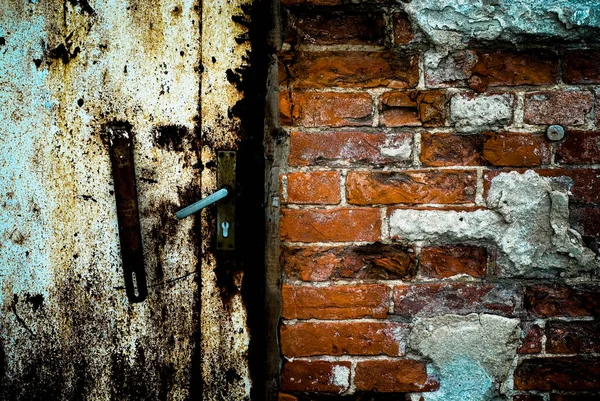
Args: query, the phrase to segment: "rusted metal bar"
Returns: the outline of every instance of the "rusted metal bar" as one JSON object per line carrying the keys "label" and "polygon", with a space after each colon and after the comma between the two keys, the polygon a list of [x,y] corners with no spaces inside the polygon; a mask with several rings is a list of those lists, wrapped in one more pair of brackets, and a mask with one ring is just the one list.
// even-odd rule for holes
{"label": "rusted metal bar", "polygon": [[109,149],[112,166],[117,212],[123,269],[125,281],[126,294],[130,302],[135,303],[145,301],[147,294],[147,288],[144,264],[137,196],[133,155],[133,138],[128,127],[113,126],[108,128],[109,142]]}

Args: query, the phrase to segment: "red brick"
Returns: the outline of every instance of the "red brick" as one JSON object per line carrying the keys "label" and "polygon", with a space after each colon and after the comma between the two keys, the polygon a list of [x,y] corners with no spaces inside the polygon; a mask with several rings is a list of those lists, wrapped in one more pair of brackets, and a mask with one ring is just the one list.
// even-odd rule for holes
{"label": "red brick", "polygon": [[571,317],[594,316],[600,315],[600,287],[588,286],[584,285],[572,286],[542,285],[535,285],[526,288],[525,294],[524,305],[527,311],[534,316],[541,317]]}
{"label": "red brick", "polygon": [[406,14],[402,13],[394,13],[392,16],[393,28],[394,40],[394,44],[399,45],[405,45],[410,43],[414,38],[414,34],[412,30],[411,24]]}
{"label": "red brick", "polygon": [[600,128],[600,91],[597,91],[596,94],[594,106],[596,111],[595,114],[595,124],[596,128]]}
{"label": "red brick", "polygon": [[[541,176],[548,177],[570,177],[573,181],[573,185],[571,189],[570,200],[571,206],[574,204],[584,204],[588,205],[595,204],[600,204],[600,170],[580,168],[576,169],[566,169],[557,168],[553,169],[535,169],[534,171]],[[484,173],[484,196],[486,196],[491,184],[492,179],[502,173],[513,171],[517,171],[524,174],[525,169],[508,169],[506,170],[497,170]]]}
{"label": "red brick", "polygon": [[289,173],[282,176],[287,182],[287,198],[283,201],[292,204],[338,204],[340,201],[340,176],[338,172],[332,171],[320,171],[318,172],[301,172]]}
{"label": "red brick", "polygon": [[[600,132],[596,131],[591,132],[587,131],[568,131],[564,141],[560,143],[557,148],[556,159],[560,164],[595,164],[600,163]],[[600,113],[600,109],[596,112]]]}
{"label": "red brick", "polygon": [[544,401],[544,399],[541,395],[531,394],[521,394],[513,396],[513,401]]}
{"label": "red brick", "polygon": [[413,249],[400,245],[389,245],[376,243],[359,246],[331,247],[284,247],[282,252],[281,263],[288,278],[306,281],[319,281],[349,279],[412,279],[416,273],[416,259]]}
{"label": "red brick", "polygon": [[420,159],[423,165],[435,167],[460,165],[463,166],[475,166],[482,165],[483,138],[480,134],[472,135],[458,135],[450,133],[446,133],[434,134],[425,132],[421,134],[421,150]]}
{"label": "red brick", "polygon": [[381,236],[381,221],[379,209],[356,209],[346,208],[342,209],[325,210],[321,209],[299,210],[283,209],[280,224],[280,233],[282,240],[296,242],[339,242],[362,241],[373,242],[379,240]]}
{"label": "red brick", "polygon": [[293,10],[286,9],[286,42],[297,43],[327,45],[342,44],[370,44],[379,45],[383,44],[385,24],[382,13],[352,12],[345,10]]}
{"label": "red brick", "polygon": [[292,85],[295,88],[317,88],[330,87],[363,88],[385,87],[398,89],[415,87],[418,82],[418,56],[410,54],[403,55],[387,52],[337,51],[333,52],[307,52],[287,53],[281,56],[280,60],[283,65],[279,68],[280,74],[280,82]]}
{"label": "red brick", "polygon": [[571,84],[600,84],[600,50],[575,50],[566,52],[565,56],[564,71],[564,82]]}
{"label": "red brick", "polygon": [[295,122],[292,116],[293,109],[292,108],[292,93],[287,90],[280,90],[279,93],[279,104],[278,102],[280,124],[285,126],[286,125],[291,125]]}
{"label": "red brick", "polygon": [[298,125],[307,127],[330,126],[371,126],[373,115],[372,97],[367,93],[335,93],[331,92],[317,93],[295,92],[290,93],[283,90],[280,94],[280,112],[282,125]]}
{"label": "red brick", "polygon": [[547,339],[546,346],[546,352],[553,354],[566,354],[589,353],[600,353],[600,322],[592,321],[573,321],[569,322],[551,321],[546,324],[546,335]]}
{"label": "red brick", "polygon": [[417,126],[434,127],[444,125],[446,118],[446,112],[447,98],[445,93],[441,91],[410,91],[406,92],[388,92],[383,94],[380,98],[380,121],[381,125],[392,127],[401,126]]}
{"label": "red brick", "polygon": [[373,360],[371,361],[361,361],[357,362],[354,381],[356,390],[361,391],[394,392],[424,392],[439,390],[439,383],[436,378],[428,376],[425,362],[413,360]]}
{"label": "red brick", "polygon": [[520,390],[536,390],[540,391],[561,390],[573,391],[584,390],[589,391],[600,390],[600,359],[594,358],[588,358],[573,357],[569,358],[541,358],[525,359],[520,362],[515,371],[514,379],[515,389]]}
{"label": "red brick", "polygon": [[592,206],[588,207],[570,207],[570,221],[574,228],[585,237],[600,237],[600,207],[595,207]]}
{"label": "red brick", "polygon": [[417,316],[432,316],[450,313],[460,314],[475,313],[489,313],[512,316],[520,303],[520,298],[513,287],[486,284],[444,283],[442,284],[424,284],[395,286],[394,291],[394,314],[407,318]]}
{"label": "red brick", "polygon": [[474,277],[481,278],[485,277],[487,268],[487,251],[485,248],[469,246],[446,246],[442,247],[427,247],[422,249],[421,256],[421,274],[427,277],[438,278],[445,278],[454,276],[460,274],[466,274]]}
{"label": "red brick", "polygon": [[600,400],[600,394],[557,394],[555,393],[550,395],[550,401],[596,401]]}
{"label": "red brick", "polygon": [[499,50],[492,52],[476,50],[475,55],[477,60],[470,70],[469,86],[476,91],[483,92],[490,86],[546,85],[555,83],[558,75],[558,57],[555,52],[544,50],[530,50],[524,51],[511,51]]}
{"label": "red brick", "polygon": [[283,310],[281,315],[287,319],[350,319],[367,317],[380,318],[385,318],[388,313],[390,288],[384,285],[374,284],[368,285],[318,287],[284,285],[282,289]]}
{"label": "red brick", "polygon": [[[329,393],[340,393],[348,390],[350,377],[350,362],[305,361],[296,360],[285,363],[281,374],[281,390],[286,391],[318,392]],[[339,378],[347,372],[347,380],[349,381],[345,382],[345,377]]]}
{"label": "red brick", "polygon": [[288,162],[291,166],[323,165],[328,166],[345,166],[349,164],[366,163],[374,165],[406,165],[412,162],[411,158],[412,150],[412,133],[396,133],[386,134],[381,132],[371,133],[347,131],[343,132],[305,133],[293,131],[290,135],[290,152]]}
{"label": "red brick", "polygon": [[540,353],[542,349],[542,341],[543,333],[541,328],[539,325],[532,323],[524,323],[523,326],[524,336],[522,339],[521,346],[518,350],[518,354],[533,354]]}
{"label": "red brick", "polygon": [[500,167],[505,166],[538,166],[542,164],[548,164],[550,161],[550,147],[549,143],[545,141],[544,136],[538,135],[515,133],[497,133],[489,132],[484,134],[483,157],[489,164]]}
{"label": "red brick", "polygon": [[298,401],[298,398],[292,395],[283,393],[279,392],[281,393],[278,393],[278,401]]}
{"label": "red brick", "polygon": [[404,355],[405,342],[409,330],[407,326],[399,323],[380,323],[364,322],[338,323],[320,322],[318,323],[300,323],[292,325],[283,325],[280,330],[281,351],[285,357],[297,357],[321,355],[377,355],[400,356]]}
{"label": "red brick", "polygon": [[593,104],[593,97],[591,93],[587,91],[542,91],[527,93],[525,97],[524,122],[530,124],[539,124],[548,125],[552,124],[569,125],[583,125],[586,120],[586,115],[592,110]]}
{"label": "red brick", "polygon": [[405,203],[410,204],[421,204],[432,203],[441,204],[474,202],[476,185],[476,173],[472,171],[463,171],[445,170],[441,171],[414,171],[392,172],[350,172],[347,177],[347,199],[348,203],[357,205]]}

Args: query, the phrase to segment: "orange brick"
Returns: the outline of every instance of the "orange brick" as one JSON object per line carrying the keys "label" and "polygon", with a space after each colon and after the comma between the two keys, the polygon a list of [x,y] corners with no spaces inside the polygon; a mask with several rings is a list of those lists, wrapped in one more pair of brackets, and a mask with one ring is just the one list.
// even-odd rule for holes
{"label": "orange brick", "polygon": [[435,391],[439,389],[439,383],[436,378],[428,376],[427,371],[427,367],[424,362],[413,360],[373,360],[371,361],[361,361],[357,362],[354,381],[356,390],[360,391],[397,392],[401,393],[412,392],[422,392]]}
{"label": "orange brick", "polygon": [[476,166],[482,164],[483,139],[481,135],[477,134],[473,135],[458,135],[450,133],[446,133],[434,134],[425,132],[421,134],[421,150],[420,159],[423,165],[433,167],[458,165],[465,166]]}
{"label": "orange brick", "polygon": [[513,51],[499,50],[494,52],[482,51],[475,51],[477,61],[470,70],[469,86],[476,91],[483,92],[490,86],[546,85],[556,82],[558,75],[558,56],[554,51],[541,50]]}
{"label": "orange brick", "polygon": [[380,239],[381,221],[379,209],[361,209],[345,208],[341,209],[326,210],[318,209],[303,210],[283,209],[280,224],[280,233],[282,240],[296,242],[335,242],[364,241],[373,242]]}
{"label": "orange brick", "polygon": [[412,163],[412,143],[413,137],[411,133],[396,133],[386,134],[381,132],[371,133],[349,131],[341,132],[305,133],[294,131],[290,135],[290,151],[288,163],[293,166],[319,165],[334,166],[345,166],[349,164],[366,163],[376,165],[399,165],[403,166]]}
{"label": "orange brick", "polygon": [[546,142],[543,135],[538,135],[515,133],[502,133],[500,134],[489,132],[483,135],[484,139],[483,148],[483,159],[492,165],[500,167],[505,166],[512,166],[516,167],[525,166],[538,166],[542,164],[550,162],[550,144]]}
{"label": "orange brick", "polygon": [[336,204],[340,202],[340,176],[338,172],[332,171],[318,172],[302,172],[290,173],[282,176],[287,182],[287,198],[283,201],[292,204]]}
{"label": "orange brick", "polygon": [[323,93],[301,92],[292,92],[290,96],[280,95],[280,109],[282,124],[298,125],[307,127],[330,126],[336,127],[341,126],[371,126],[373,115],[372,97],[367,93],[337,93],[329,92]]}
{"label": "orange brick", "polygon": [[468,246],[445,246],[443,247],[427,247],[422,249],[421,256],[421,272],[425,277],[444,278],[451,277],[458,274],[467,274],[473,277],[481,278],[485,277],[487,268],[487,252],[485,248]]}
{"label": "orange brick", "polygon": [[421,126],[431,127],[444,125],[446,117],[446,109],[447,99],[445,93],[441,91],[409,91],[407,92],[391,92],[385,93],[381,96],[380,101],[381,114],[380,119],[382,125],[389,126]]}
{"label": "orange brick", "polygon": [[361,322],[341,323],[319,322],[317,323],[301,323],[290,325],[282,325],[280,330],[281,348],[283,355],[287,357],[296,357],[322,355],[377,355],[400,356],[404,355],[404,348],[407,334],[409,330],[407,326],[399,323],[386,323]]}
{"label": "orange brick", "polygon": [[[286,391],[318,392],[329,393],[340,393],[345,391],[349,388],[350,374],[350,362],[305,361],[294,360],[285,363],[281,374],[281,390]],[[343,373],[347,373],[347,378],[346,383],[342,384],[339,376]]]}
{"label": "orange brick", "polygon": [[318,287],[284,285],[282,289],[283,317],[287,319],[351,319],[367,317],[378,318],[385,318],[388,314],[390,290],[388,286],[376,284],[368,285]]}
{"label": "orange brick", "polygon": [[444,170],[442,171],[414,171],[392,172],[350,172],[347,177],[347,199],[350,204],[362,205],[379,204],[395,204],[399,203],[418,204],[435,203],[439,204],[462,203],[471,203],[475,201],[476,179],[476,173],[472,171],[463,171]]}
{"label": "orange brick", "polygon": [[286,277],[306,281],[318,281],[348,279],[412,279],[416,273],[416,258],[413,248],[397,244],[390,245],[378,243],[364,245],[336,247],[292,247],[284,246],[282,251],[281,262],[286,273]]}
{"label": "orange brick", "polygon": [[298,89],[331,87],[364,88],[383,87],[396,88],[414,88],[418,82],[418,56],[413,54],[400,55],[390,52],[370,52],[348,51],[346,52],[308,52],[286,53],[281,56],[279,61],[283,64],[280,68],[280,82],[289,84]]}

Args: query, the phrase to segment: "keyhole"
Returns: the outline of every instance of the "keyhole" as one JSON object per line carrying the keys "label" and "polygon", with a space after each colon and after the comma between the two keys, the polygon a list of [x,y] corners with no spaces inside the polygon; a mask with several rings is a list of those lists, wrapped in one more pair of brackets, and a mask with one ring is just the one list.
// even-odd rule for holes
{"label": "keyhole", "polygon": [[227,238],[229,235],[229,231],[230,223],[226,221],[225,221],[221,223],[222,232],[222,236],[225,238]]}

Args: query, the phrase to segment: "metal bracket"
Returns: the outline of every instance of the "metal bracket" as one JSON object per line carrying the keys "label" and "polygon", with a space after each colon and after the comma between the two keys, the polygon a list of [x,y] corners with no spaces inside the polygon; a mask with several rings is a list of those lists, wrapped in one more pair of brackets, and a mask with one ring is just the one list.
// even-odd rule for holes
{"label": "metal bracket", "polygon": [[111,162],[115,193],[121,252],[126,293],[130,302],[135,303],[144,301],[147,296],[147,287],[141,238],[141,233],[138,206],[133,151],[133,137],[130,128],[113,126],[108,128],[109,140],[109,150]]}
{"label": "metal bracket", "polygon": [[217,250],[224,250],[229,251],[235,249],[235,226],[236,178],[236,151],[219,151],[217,155],[217,183],[219,188],[231,188],[232,194],[218,202],[217,207],[217,241],[216,246]]}

